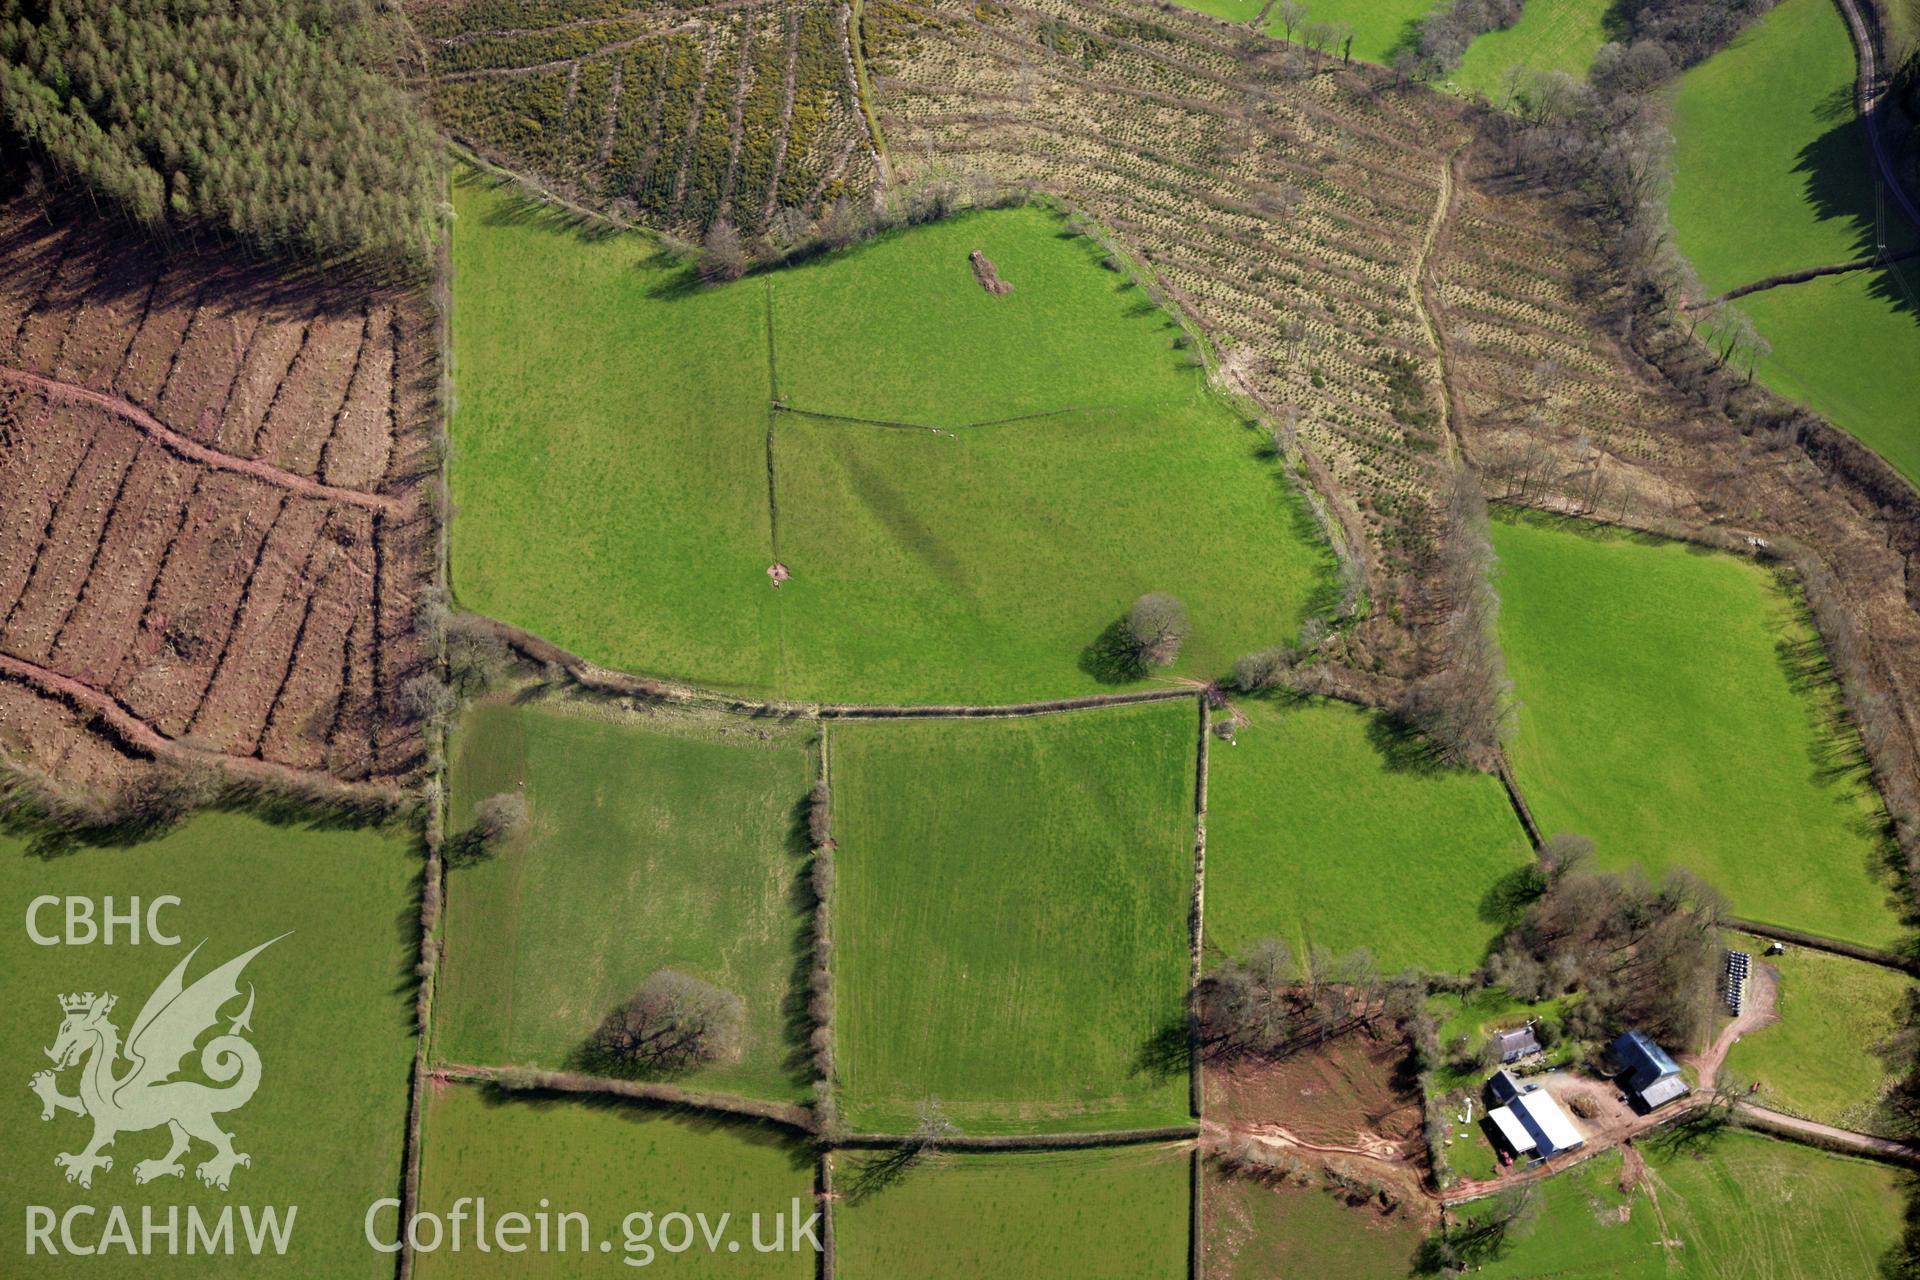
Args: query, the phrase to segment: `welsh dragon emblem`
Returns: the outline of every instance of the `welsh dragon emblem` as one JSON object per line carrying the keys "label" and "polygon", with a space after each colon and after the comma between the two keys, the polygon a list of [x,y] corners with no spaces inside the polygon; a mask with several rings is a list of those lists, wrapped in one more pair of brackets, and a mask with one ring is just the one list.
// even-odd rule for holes
{"label": "welsh dragon emblem", "polygon": [[[239,996],[239,978],[246,965],[278,937],[245,952],[186,986],[185,973],[199,946],[187,954],[146,1001],[122,1044],[117,1026],[109,1019],[118,998],[108,993],[71,994],[59,998],[64,1017],[53,1046],[45,1051],[56,1066],[33,1075],[29,1086],[43,1101],[42,1120],[51,1120],[58,1110],[91,1117],[94,1136],[82,1151],[55,1156],[68,1181],[90,1188],[95,1169],[113,1170],[113,1157],[103,1154],[119,1134],[167,1126],[172,1142],[164,1156],[134,1164],[135,1183],[185,1175],[181,1159],[196,1138],[212,1147],[214,1154],[195,1169],[202,1183],[226,1190],[235,1167],[252,1163],[214,1119],[245,1105],[258,1088],[261,1072],[259,1053],[241,1034],[249,1031],[255,996],[249,983],[245,1007],[199,1050],[200,1072],[221,1087],[174,1078],[202,1035],[220,1021],[220,1010]],[[59,1093],[56,1074],[81,1063],[77,1097]]]}

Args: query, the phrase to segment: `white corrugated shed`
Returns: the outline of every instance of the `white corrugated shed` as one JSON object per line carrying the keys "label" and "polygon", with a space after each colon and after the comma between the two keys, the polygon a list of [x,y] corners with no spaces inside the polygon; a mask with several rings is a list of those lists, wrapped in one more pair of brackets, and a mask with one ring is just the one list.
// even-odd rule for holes
{"label": "white corrugated shed", "polygon": [[1525,1094],[1510,1105],[1514,1111],[1524,1113],[1524,1120],[1538,1141],[1536,1145],[1544,1156],[1578,1147],[1584,1140],[1557,1103],[1543,1090],[1535,1090]]}
{"label": "white corrugated shed", "polygon": [[1515,1153],[1523,1155],[1535,1150],[1535,1140],[1509,1106],[1502,1106],[1493,1109],[1487,1113],[1508,1145]]}

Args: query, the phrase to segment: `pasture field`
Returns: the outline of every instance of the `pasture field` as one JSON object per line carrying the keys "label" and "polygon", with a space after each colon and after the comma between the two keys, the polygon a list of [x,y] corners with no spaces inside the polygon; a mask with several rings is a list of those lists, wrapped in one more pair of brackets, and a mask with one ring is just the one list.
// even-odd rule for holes
{"label": "pasture field", "polygon": [[946,1153],[897,1173],[887,1171],[884,1154],[841,1153],[835,1157],[835,1228],[838,1275],[847,1280],[888,1280],[909,1275],[919,1280],[967,1280],[981,1276],[1075,1280],[1158,1280],[1187,1274],[1190,1153],[1177,1146],[1146,1146],[1075,1151],[974,1154]]}
{"label": "pasture field", "polygon": [[[1100,268],[1104,252],[1091,238],[1069,236],[1057,212],[1031,206],[964,214],[883,237],[855,252],[818,259],[771,274],[764,283],[773,298],[775,363],[780,401],[796,411],[955,428],[1071,409],[1153,407],[1202,399],[1203,379],[1170,342],[1181,331],[1169,315],[1147,303],[1125,275]],[[985,254],[1012,292],[995,296],[981,287],[967,261],[974,249]]]}
{"label": "pasture field", "polygon": [[1250,720],[1230,744],[1214,741],[1209,757],[1206,929],[1210,944],[1231,955],[1268,936],[1284,939],[1303,957],[1310,945],[1339,953],[1366,946],[1386,972],[1409,966],[1452,972],[1473,968],[1502,926],[1489,901],[1501,879],[1530,865],[1533,855],[1498,781],[1487,774],[1434,768],[1377,717],[1344,703],[1244,699],[1237,705]]}
{"label": "pasture field", "polygon": [[1749,1134],[1728,1131],[1700,1152],[1678,1151],[1652,1137],[1639,1143],[1652,1175],[1653,1192],[1621,1193],[1622,1157],[1611,1151],[1539,1184],[1537,1217],[1514,1233],[1504,1253],[1477,1272],[1493,1280],[1549,1275],[1566,1280],[1674,1276],[1695,1280],[1846,1280],[1878,1274],[1879,1257],[1899,1239],[1902,1213],[1901,1174],[1886,1167]]}
{"label": "pasture field", "polygon": [[[139,1240],[141,1207],[150,1205],[163,1223],[171,1207],[182,1213],[179,1256],[141,1256],[115,1246],[97,1256],[38,1256],[18,1265],[38,1276],[202,1276],[207,1262],[184,1252],[189,1205],[211,1226],[228,1206],[275,1207],[293,1226],[282,1265],[308,1275],[390,1278],[393,1260],[366,1249],[360,1217],[373,1199],[398,1194],[414,1047],[411,975],[419,937],[414,909],[421,865],[411,833],[309,829],[218,813],[199,816],[156,840],[125,848],[89,848],[41,858],[22,839],[0,834],[0,893],[12,924],[2,951],[13,1011],[0,1025],[0,1046],[18,1069],[17,1094],[0,1123],[0,1139],[11,1156],[0,1178],[0,1194],[10,1205],[101,1206],[94,1217],[74,1220],[77,1240],[96,1244],[107,1225],[107,1205],[124,1206]],[[63,992],[111,992],[118,1000],[108,1019],[123,1037],[169,972],[199,947],[182,979],[188,984],[272,938],[239,978],[240,993],[255,992],[248,1033],[261,1061],[258,1090],[246,1104],[217,1119],[251,1163],[233,1170],[228,1191],[202,1185],[196,1169],[213,1151],[198,1140],[182,1160],[184,1174],[135,1185],[136,1164],[167,1154],[166,1129],[121,1132],[108,1151],[113,1167],[95,1171],[90,1190],[65,1181],[54,1156],[84,1150],[92,1124],[62,1111],[45,1123],[26,1086],[61,1024]],[[127,944],[123,924],[112,945],[40,946],[21,927],[34,897],[92,898],[97,918],[110,894],[115,913],[169,894],[181,899],[157,917],[180,945]],[[9,1213],[2,1246],[15,1259],[25,1258],[24,1215]],[[60,1092],[75,1096],[84,1066],[57,1075]],[[41,931],[61,934],[60,907],[40,912]],[[210,1083],[196,1054],[188,1056],[181,1077]],[[221,1005],[220,1031],[243,1010],[238,997]],[[246,1247],[236,1207],[234,1237]]]}
{"label": "pasture field", "polygon": [[673,968],[726,988],[746,1002],[746,1036],[740,1059],[679,1077],[690,1085],[782,1100],[800,1096],[806,1082],[791,1064],[785,1005],[804,946],[808,901],[799,883],[807,861],[797,808],[815,779],[810,739],[794,731],[659,715],[642,724],[597,708],[481,703],[469,708],[456,734],[450,772],[449,830],[458,833],[470,823],[474,804],[498,792],[518,792],[529,804],[529,829],[488,861],[448,868],[444,949],[434,1050],[438,1061],[565,1067],[602,1019],[659,969]]}
{"label": "pasture field", "polygon": [[1575,832],[1595,839],[1602,867],[1640,866],[1654,876],[1683,867],[1719,888],[1739,916],[1872,945],[1887,945],[1897,935],[1879,801],[1859,768],[1850,731],[1837,727],[1815,635],[1777,572],[1745,558],[1572,521],[1505,515],[1492,526],[1501,599],[1500,634],[1519,703],[1509,751],[1516,777],[1543,832]]}
{"label": "pasture field", "polygon": [[1757,963],[1779,971],[1778,1021],[1742,1037],[1728,1053],[1724,1070],[1744,1082],[1759,1084],[1758,1101],[1775,1109],[1857,1131],[1878,1132],[1885,1126],[1877,1104],[1893,1080],[1875,1049],[1893,1034],[1911,982],[1899,973],[1831,954],[1793,946],[1784,955],[1761,958],[1764,940],[1742,939],[1728,943],[1751,951]]}
{"label": "pasture field", "polygon": [[1920,430],[1915,430],[1913,406],[1920,401],[1920,309],[1920,260],[1750,294],[1737,302],[1773,347],[1756,365],[1757,376],[1775,391],[1809,406],[1860,439],[1912,480],[1920,480]]}
{"label": "pasture field", "polygon": [[[1357,59],[1382,64],[1388,63],[1395,51],[1410,41],[1412,25],[1434,7],[1435,0],[1307,0],[1307,23],[1324,22],[1349,24],[1354,32],[1352,56]],[[1269,12],[1265,29],[1269,35],[1280,36],[1285,31],[1276,16]]]}
{"label": "pasture field", "polygon": [[1224,1176],[1208,1162],[1204,1188],[1205,1274],[1213,1280],[1263,1280],[1270,1277],[1310,1276],[1322,1280],[1402,1280],[1411,1274],[1415,1254],[1427,1232],[1417,1218],[1403,1214],[1382,1215],[1370,1208],[1351,1208],[1326,1189],[1270,1185],[1253,1179]]}
{"label": "pasture field", "polygon": [[[1095,692],[1138,678],[1101,660],[1101,639],[1138,594],[1169,590],[1187,603],[1195,630],[1175,673],[1214,676],[1241,653],[1292,637],[1304,617],[1330,604],[1332,560],[1285,471],[1174,345],[1179,330],[1055,214],[1035,207],[980,213],[890,236],[824,260],[717,288],[695,288],[642,237],[583,239],[547,213],[468,174],[456,187],[455,454],[454,582],[461,602],[619,667],[778,696],[879,701],[1022,701]],[[989,256],[1013,292],[988,295],[967,261],[974,248]],[[776,592],[766,574],[776,556],[793,576]],[[1204,538],[1219,554],[1190,556],[1187,538]],[[940,426],[942,434],[840,417]],[[1182,539],[1143,536],[1143,531],[1178,527]]]}
{"label": "pasture field", "polygon": [[[415,1274],[421,1277],[556,1276],[631,1273],[752,1280],[803,1280],[816,1274],[817,1252],[791,1233],[796,1200],[802,1223],[814,1212],[812,1156],[807,1146],[766,1127],[544,1095],[501,1096],[474,1087],[440,1084],[427,1095],[419,1210],[445,1218],[460,1197],[484,1198],[490,1220],[509,1212],[551,1214],[552,1241],[565,1240],[565,1250],[481,1253],[474,1248],[471,1205],[462,1250],[416,1251]],[[702,1214],[715,1231],[721,1214],[731,1215],[718,1250],[710,1253],[696,1225],[690,1250],[671,1253],[661,1243],[680,1245],[679,1228],[661,1221],[674,1213]],[[763,1245],[773,1245],[776,1214],[787,1227],[782,1251],[757,1252],[753,1247],[756,1213]],[[586,1215],[589,1262],[582,1255],[578,1222],[562,1225],[562,1211]],[[391,1212],[373,1222],[375,1231],[391,1241],[395,1220]],[[628,1218],[635,1213],[651,1213],[652,1224]]]}
{"label": "pasture field", "polygon": [[561,645],[624,667],[672,674],[704,684],[769,688],[774,682],[777,595],[768,589],[769,527],[764,441],[769,393],[762,288],[692,289],[646,237],[579,235],[560,215],[471,170],[460,170],[454,188],[452,368],[458,399],[451,416],[453,524],[450,573],[462,604],[528,628]]}
{"label": "pasture field", "polygon": [[[778,430],[783,560],[795,575],[780,591],[788,689],[937,701],[1004,702],[1108,691],[1134,680],[1102,656],[1111,629],[1140,594],[1169,588],[1187,604],[1194,629],[1171,673],[1212,678],[1241,654],[1296,632],[1304,613],[1322,602],[1327,560],[1280,467],[1254,456],[1254,436],[1220,420],[1214,405],[1191,400],[1156,408],[1105,410],[965,431],[951,437],[785,415]],[[1193,546],[1231,547],[1259,538],[1257,568],[1235,553],[1193,556]],[[1178,525],[1180,538],[1142,537],[1142,531]]]}
{"label": "pasture field", "polygon": [[1599,47],[1607,41],[1606,21],[1612,0],[1530,0],[1515,26],[1482,34],[1470,44],[1459,68],[1449,78],[1452,86],[1485,96],[1497,105],[1504,100],[1508,69],[1518,64],[1539,71],[1563,71],[1583,81]]}
{"label": "pasture field", "polygon": [[[1675,178],[1669,205],[1677,244],[1695,266],[1708,296],[1781,272],[1912,250],[1919,241],[1905,221],[1878,201],[1866,135],[1854,109],[1855,56],[1842,16],[1830,0],[1784,0],[1734,44],[1681,76],[1674,98]],[[1920,477],[1920,440],[1911,409],[1920,392],[1920,279],[1911,262],[1752,293],[1736,303],[1772,348],[1756,365],[1757,375],[1776,391],[1812,407],[1877,451],[1910,478]]]}
{"label": "pasture field", "polygon": [[[1321,22],[1350,24],[1354,34],[1352,58],[1385,65],[1399,47],[1410,42],[1412,24],[1434,7],[1436,0],[1307,0],[1305,24]],[[1262,31],[1276,39],[1283,39],[1287,31],[1268,0],[1181,0],[1183,6],[1230,22],[1249,23],[1267,15]],[[1300,40],[1300,27],[1295,27],[1295,40]],[[1331,53],[1337,58],[1340,50],[1336,44]]]}
{"label": "pasture field", "polygon": [[1193,703],[1184,701],[998,721],[899,721],[834,727],[828,743],[837,851],[834,907],[836,1027],[842,1106],[855,1131],[907,1133],[930,1096],[969,1134],[1114,1129],[1183,1123],[1188,1117],[1185,1040],[1166,1056],[1151,1052],[1184,1023],[1192,885],[1193,795],[1197,725]]}
{"label": "pasture field", "polygon": [[[1783,0],[1728,47],[1682,75],[1674,92],[1674,184],[1669,204],[1676,240],[1712,294],[1773,274],[1871,256],[1876,242],[1875,198],[1866,136],[1853,107],[1855,61],[1844,20],[1830,0]],[[1903,234],[1893,247],[1908,247],[1911,239]],[[1887,231],[1901,234],[1890,219]]]}

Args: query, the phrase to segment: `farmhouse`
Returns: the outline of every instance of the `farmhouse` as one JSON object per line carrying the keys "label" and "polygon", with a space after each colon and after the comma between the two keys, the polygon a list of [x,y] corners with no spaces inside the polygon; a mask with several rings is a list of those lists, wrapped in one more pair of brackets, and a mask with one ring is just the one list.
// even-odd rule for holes
{"label": "farmhouse", "polygon": [[1520,1028],[1496,1032],[1491,1039],[1503,1064],[1510,1064],[1542,1050],[1530,1023]]}
{"label": "farmhouse", "polygon": [[1638,1110],[1651,1111],[1687,1093],[1689,1088],[1672,1058],[1645,1034],[1637,1030],[1629,1030],[1618,1037],[1609,1045],[1608,1054],[1620,1069],[1620,1084]]}
{"label": "farmhouse", "polygon": [[1531,1155],[1544,1159],[1583,1145],[1584,1139],[1551,1096],[1535,1085],[1523,1085],[1507,1071],[1501,1070],[1489,1080],[1487,1090],[1490,1100],[1498,1104],[1487,1113],[1503,1143],[1517,1156]]}

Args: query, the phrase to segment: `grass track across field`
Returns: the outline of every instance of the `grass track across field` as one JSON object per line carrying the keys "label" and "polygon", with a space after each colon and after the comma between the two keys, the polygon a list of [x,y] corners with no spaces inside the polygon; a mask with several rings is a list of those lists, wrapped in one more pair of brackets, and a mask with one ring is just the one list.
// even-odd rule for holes
{"label": "grass track across field", "polygon": [[476,802],[501,791],[524,794],[530,811],[529,832],[486,863],[450,869],[434,1055],[441,1061],[562,1068],[603,1018],[655,971],[671,967],[731,990],[746,1002],[747,1034],[741,1059],[675,1079],[688,1086],[786,1101],[802,1096],[806,1074],[792,1061],[798,1039],[787,1025],[810,905],[801,884],[806,854],[798,807],[815,777],[809,734],[734,720],[659,715],[645,724],[601,707],[478,703],[464,715],[452,751],[450,830],[464,830]]}
{"label": "grass track across field", "polygon": [[[441,1084],[428,1094],[419,1210],[446,1218],[459,1197],[485,1198],[490,1223],[509,1212],[550,1214],[551,1241],[559,1241],[562,1211],[588,1216],[590,1255],[581,1254],[578,1226],[568,1227],[565,1250],[480,1253],[473,1245],[473,1207],[469,1204],[464,1249],[415,1253],[415,1274],[423,1280],[441,1277],[568,1277],[633,1274],[741,1280],[804,1280],[815,1275],[818,1257],[811,1246],[764,1254],[753,1249],[753,1214],[761,1214],[761,1242],[772,1245],[776,1213],[790,1226],[795,1199],[803,1221],[813,1213],[811,1150],[770,1129],[704,1117],[680,1117],[641,1107],[532,1095],[497,1095],[475,1087]],[[674,1213],[705,1214],[710,1228],[731,1214],[719,1251],[710,1254],[696,1224],[688,1251],[666,1252],[660,1242],[681,1243],[677,1224],[663,1228],[662,1219]],[[390,1212],[375,1227],[391,1233],[394,1219]],[[651,1224],[626,1219],[637,1212],[651,1214]]]}
{"label": "grass track across field", "polygon": [[[469,173],[456,186],[454,346],[453,579],[461,603],[618,668],[768,696],[875,702],[1015,702],[1092,694],[1142,682],[1103,658],[1108,631],[1140,593],[1167,590],[1187,603],[1194,633],[1172,674],[1219,675],[1243,652],[1286,641],[1333,600],[1332,560],[1286,470],[1176,346],[1179,328],[1054,212],[1032,207],[977,213],[883,237],[840,255],[717,288],[696,287],[642,236],[584,236],[544,209]],[[967,262],[975,247],[989,255],[1014,292],[987,295]],[[769,495],[777,502],[779,555],[794,577],[773,591]],[[771,344],[782,404],[768,449]],[[903,430],[842,417],[914,423],[951,431]]]}
{"label": "grass track across field", "polygon": [[1309,943],[1337,954],[1366,946],[1388,972],[1412,965],[1444,972],[1474,968],[1501,926],[1485,901],[1501,879],[1530,865],[1533,854],[1497,780],[1486,774],[1436,769],[1380,717],[1343,703],[1244,700],[1239,707],[1251,720],[1231,745],[1216,741],[1210,750],[1206,927],[1210,944],[1235,955],[1263,937],[1280,937],[1303,956]]}
{"label": "grass track across field", "polygon": [[[411,833],[277,827],[233,814],[207,814],[151,842],[128,847],[84,849],[48,859],[31,856],[22,840],[0,834],[0,897],[10,924],[0,959],[11,997],[0,1046],[18,1070],[17,1095],[0,1116],[0,1140],[8,1154],[0,1195],[10,1208],[0,1246],[14,1260],[27,1257],[20,1205],[99,1206],[94,1216],[73,1219],[78,1242],[98,1242],[111,1205],[125,1208],[138,1246],[143,1206],[163,1225],[172,1207],[181,1213],[177,1257],[156,1237],[156,1256],[139,1256],[117,1246],[94,1257],[39,1257],[8,1265],[33,1276],[200,1277],[210,1274],[205,1257],[186,1255],[187,1205],[212,1227],[226,1207],[235,1207],[234,1234],[245,1247],[238,1207],[297,1209],[287,1255],[273,1260],[289,1274],[389,1280],[394,1263],[365,1246],[360,1219],[372,1200],[398,1194],[414,1051],[412,973],[419,936],[415,908],[421,864]],[[122,1131],[109,1149],[113,1169],[96,1172],[91,1190],[67,1183],[53,1156],[83,1150],[92,1129],[87,1119],[61,1111],[44,1124],[26,1078],[50,1065],[44,1054],[62,1021],[61,992],[112,992],[119,1000],[109,1019],[125,1038],[148,997],[194,946],[200,947],[184,977],[189,984],[243,952],[289,931],[249,963],[218,1024],[224,1033],[250,989],[256,994],[248,1034],[262,1061],[259,1089],[245,1105],[217,1118],[252,1164],[235,1169],[227,1192],[201,1185],[195,1169],[212,1151],[197,1140],[183,1161],[184,1176],[135,1185],[135,1165],[167,1153],[167,1130]],[[167,894],[182,900],[159,913],[160,926],[181,938],[179,946],[127,945],[124,930],[112,945],[37,946],[25,932],[28,903],[40,895],[93,899],[97,916],[110,894],[117,914]],[[57,1079],[63,1094],[76,1094],[81,1069],[67,1069]],[[42,931],[61,933],[60,907],[41,912]],[[181,1078],[207,1082],[191,1054]]]}
{"label": "grass track across field", "polygon": [[1696,872],[1728,897],[1737,915],[1881,947],[1897,936],[1881,809],[1861,766],[1852,732],[1834,723],[1839,709],[1811,627],[1775,570],[1741,557],[1571,521],[1531,516],[1496,520],[1493,530],[1502,605],[1500,631],[1520,705],[1510,752],[1516,777],[1544,832],[1575,832],[1595,839],[1602,866],[1640,865],[1655,876],[1675,866]]}
{"label": "grass track across field", "polygon": [[1197,722],[1194,704],[1182,701],[998,721],[893,722],[835,726],[830,733],[836,857],[836,1033],[843,1106],[855,1131],[908,1132],[930,1096],[969,1134],[1119,1129],[1181,1123],[1188,1118],[1184,1011],[1192,882],[1193,802]]}
{"label": "grass track across field", "polygon": [[1887,1126],[1876,1105],[1893,1081],[1876,1049],[1895,1032],[1911,980],[1898,973],[1854,960],[1801,947],[1790,947],[1784,955],[1763,958],[1764,940],[1739,938],[1727,944],[1750,951],[1756,963],[1774,967],[1780,972],[1779,1021],[1743,1037],[1729,1052],[1724,1070],[1743,1081],[1761,1086],[1756,1100],[1772,1108],[1855,1131],[1884,1132]]}
{"label": "grass track across field", "polygon": [[1161,1280],[1187,1274],[1190,1152],[1182,1145],[1008,1154],[943,1154],[891,1177],[885,1171],[885,1154],[844,1152],[835,1156],[837,1274],[840,1280],[976,1280]]}
{"label": "grass track across field", "polygon": [[1535,1191],[1539,1216],[1516,1231],[1504,1254],[1476,1273],[1492,1280],[1550,1275],[1559,1280],[1601,1280],[1679,1277],[1685,1280],[1853,1280],[1878,1274],[1878,1260],[1901,1236],[1901,1175],[1891,1168],[1734,1131],[1697,1150],[1675,1149],[1656,1136],[1638,1141],[1653,1174],[1658,1213],[1645,1192],[1620,1192],[1621,1155],[1610,1151],[1540,1184]]}

